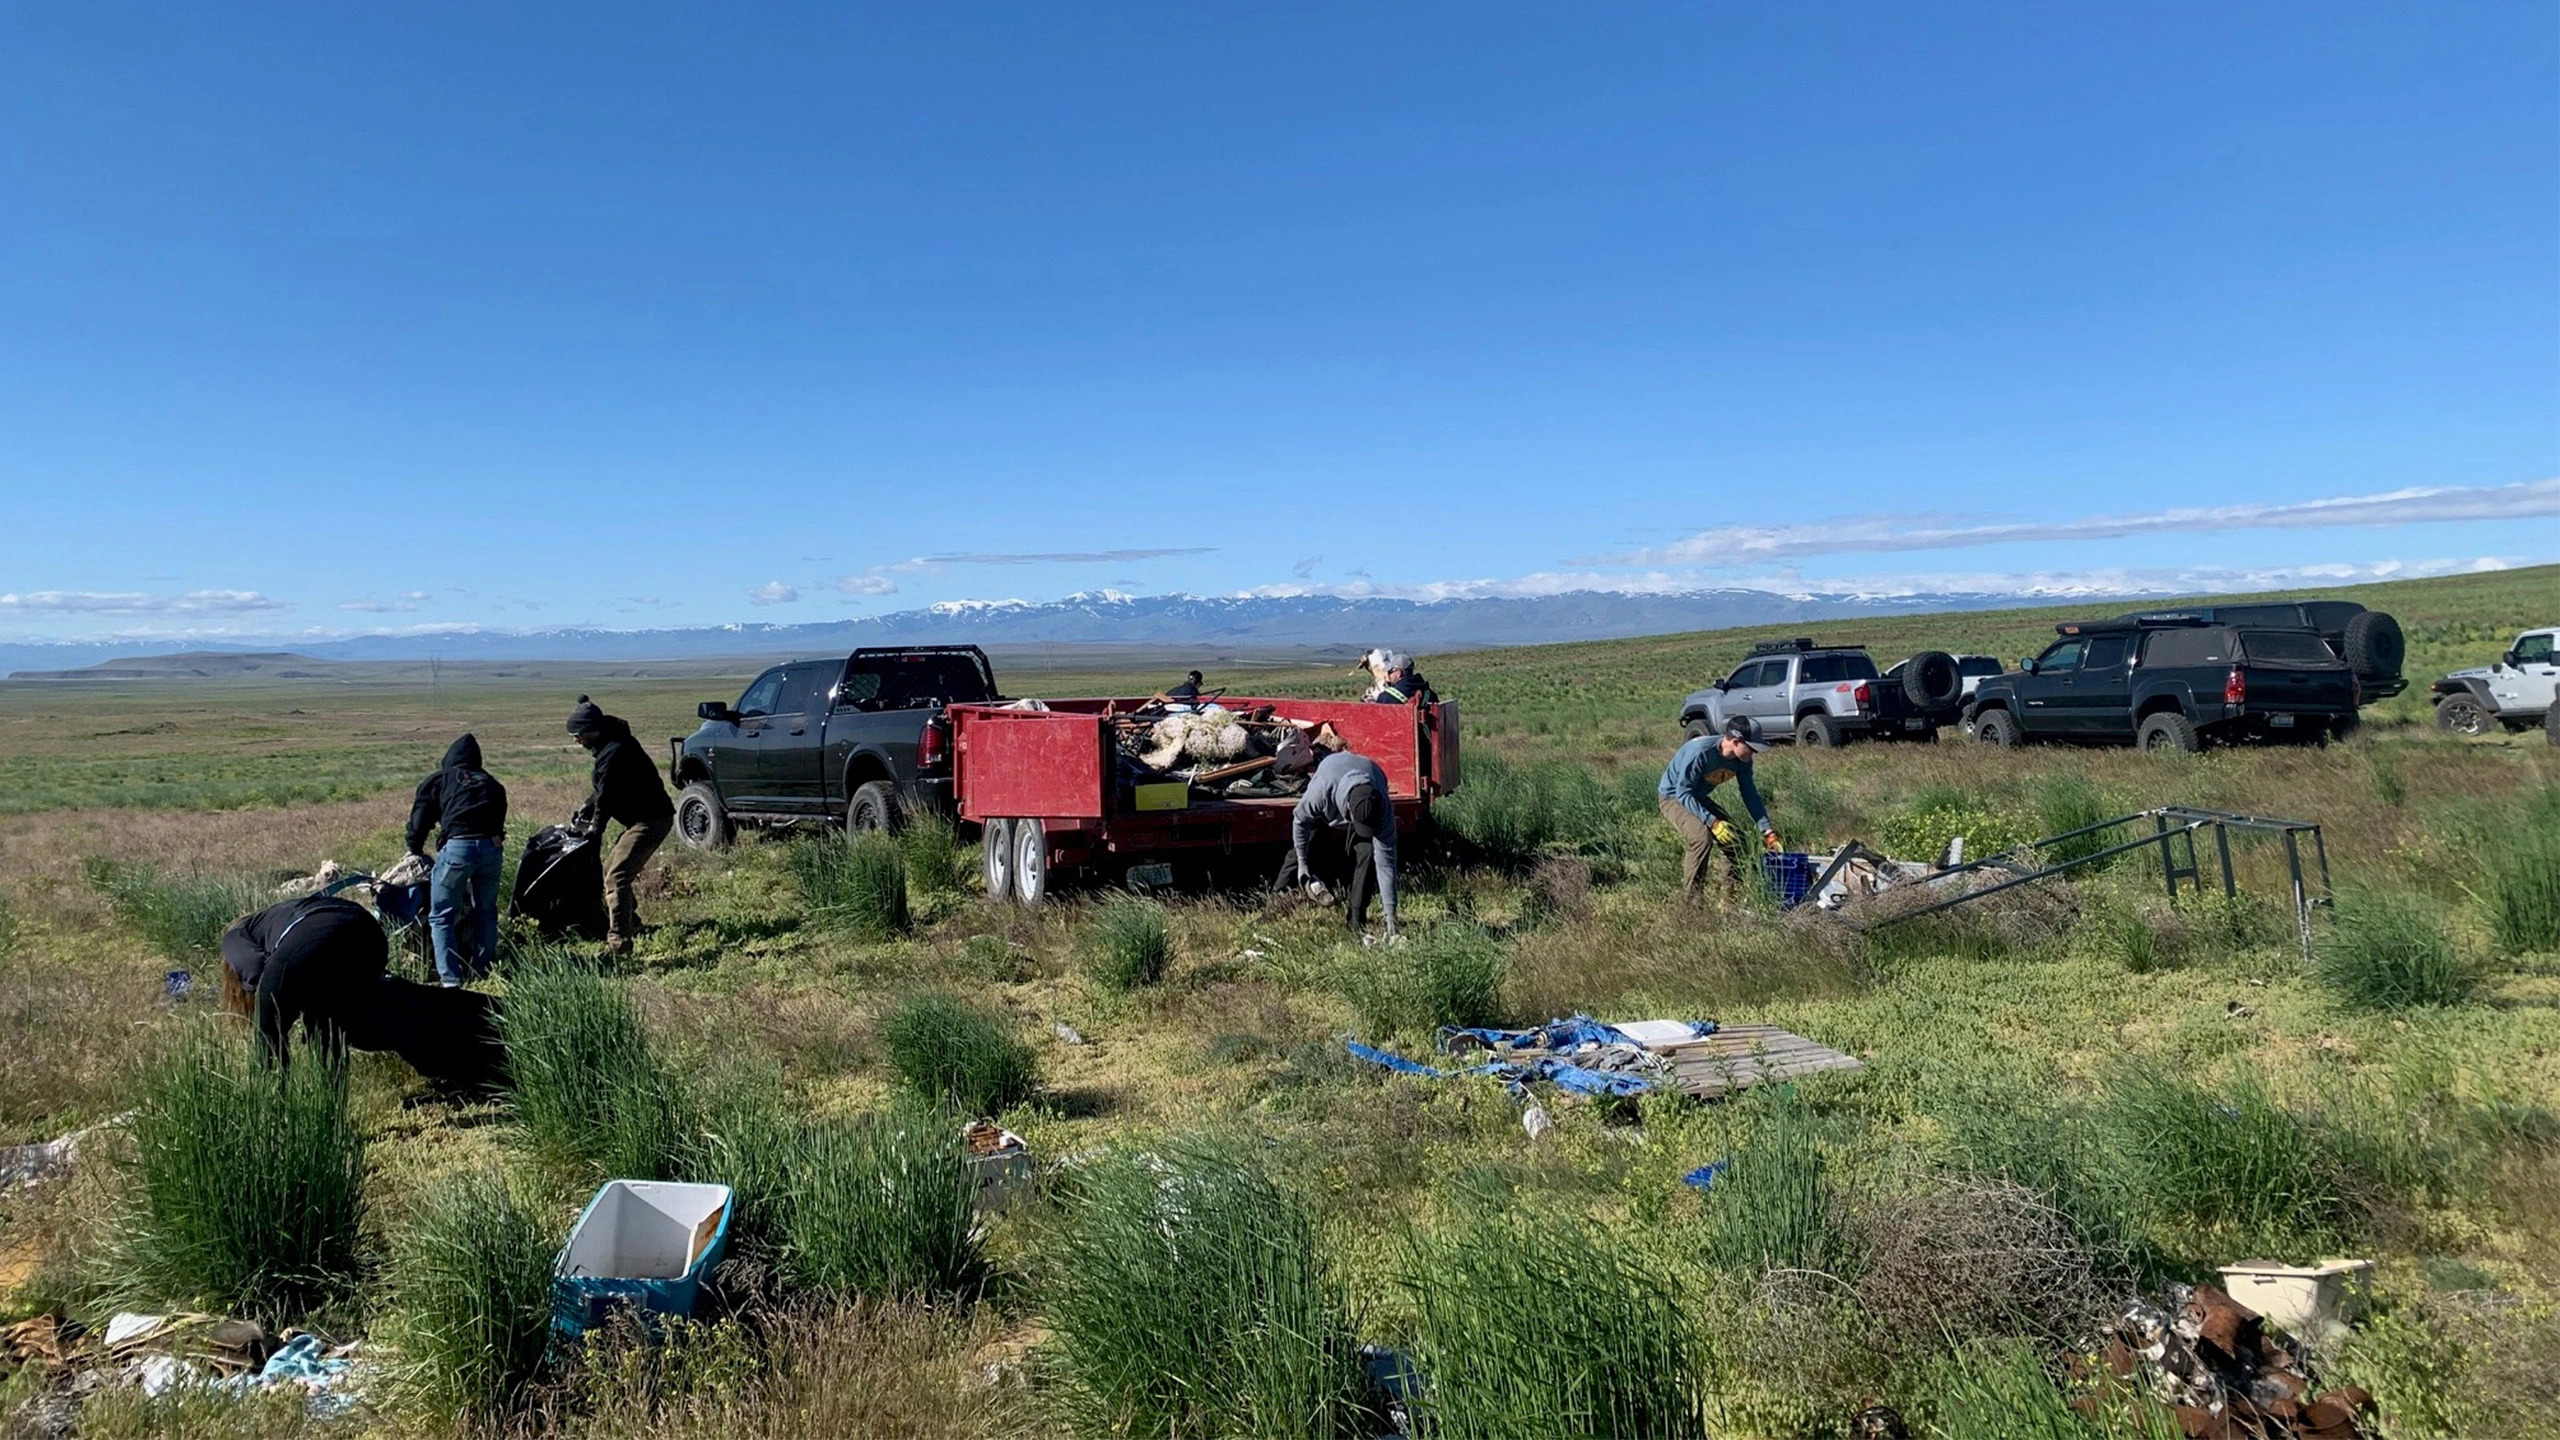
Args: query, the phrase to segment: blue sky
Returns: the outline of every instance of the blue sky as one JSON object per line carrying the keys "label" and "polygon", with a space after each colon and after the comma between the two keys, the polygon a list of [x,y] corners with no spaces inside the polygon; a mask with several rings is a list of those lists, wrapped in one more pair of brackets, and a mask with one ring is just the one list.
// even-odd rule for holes
{"label": "blue sky", "polygon": [[1747,584],[1831,588],[2264,582],[2560,558],[2560,15],[2547,4],[1675,5],[162,6],[39,2],[12,7],[0,84],[0,634],[31,637],[819,620],[966,597],[1309,588],[1420,595]]}

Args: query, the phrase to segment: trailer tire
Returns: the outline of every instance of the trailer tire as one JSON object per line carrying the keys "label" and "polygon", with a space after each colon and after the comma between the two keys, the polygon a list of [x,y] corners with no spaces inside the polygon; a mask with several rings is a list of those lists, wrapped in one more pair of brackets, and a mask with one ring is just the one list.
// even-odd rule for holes
{"label": "trailer tire", "polygon": [[1964,677],[1954,657],[1946,652],[1931,651],[1914,654],[1902,666],[1900,679],[1902,688],[1913,709],[1922,712],[1941,710],[1954,706],[1963,698]]}
{"label": "trailer tire", "polygon": [[2146,753],[2171,752],[2193,754],[2202,750],[2202,743],[2195,726],[2187,716],[2180,712],[2165,710],[2144,718],[2137,735],[2137,748]]}
{"label": "trailer tire", "polygon": [[2351,617],[2344,629],[2342,639],[2343,657],[2361,678],[2368,680],[2387,680],[2400,675],[2405,658],[2405,637],[2395,618],[2387,613],[2369,610]]}
{"label": "trailer tire", "polygon": [[2435,707],[2435,718],[2438,728],[2449,733],[2470,736],[2485,735],[2491,723],[2490,712],[2473,696],[2465,692],[2444,696]]}
{"label": "trailer tire", "polygon": [[1796,726],[1795,739],[1800,748],[1834,748],[1842,744],[1842,732],[1836,721],[1827,714],[1817,712],[1802,717]]}
{"label": "trailer tire", "polygon": [[903,819],[893,785],[885,781],[870,781],[856,788],[848,803],[845,826],[848,836],[868,832],[893,832],[901,828]]}
{"label": "trailer tire", "polygon": [[681,787],[675,809],[675,828],[678,841],[688,849],[710,851],[725,848],[734,838],[735,829],[716,790],[706,782],[696,781]]}
{"label": "trailer tire", "polygon": [[1012,822],[1014,894],[1019,903],[1029,907],[1039,906],[1047,897],[1049,886],[1048,848],[1044,824],[1036,818],[1023,818]]}
{"label": "trailer tire", "polygon": [[1973,737],[1977,742],[2004,749],[2017,747],[2023,738],[2014,716],[2004,708],[1979,711],[1974,722]]}
{"label": "trailer tire", "polygon": [[998,818],[985,821],[981,828],[982,868],[986,893],[991,900],[1008,903],[1013,897],[1013,821]]}

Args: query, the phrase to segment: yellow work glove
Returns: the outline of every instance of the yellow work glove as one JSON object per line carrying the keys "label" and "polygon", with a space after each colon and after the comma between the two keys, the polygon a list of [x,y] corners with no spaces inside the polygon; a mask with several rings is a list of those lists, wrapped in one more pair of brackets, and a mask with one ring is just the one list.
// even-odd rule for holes
{"label": "yellow work glove", "polygon": [[1711,826],[1711,837],[1721,845],[1730,846],[1735,842],[1735,828],[1727,821],[1720,819],[1713,822]]}
{"label": "yellow work glove", "polygon": [[1781,840],[1773,831],[1767,831],[1762,834],[1765,852],[1773,855],[1783,853],[1783,846]]}

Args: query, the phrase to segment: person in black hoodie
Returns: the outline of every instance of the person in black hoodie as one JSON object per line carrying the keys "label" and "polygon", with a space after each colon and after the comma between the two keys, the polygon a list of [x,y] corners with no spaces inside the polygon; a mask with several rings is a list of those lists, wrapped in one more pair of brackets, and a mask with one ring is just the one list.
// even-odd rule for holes
{"label": "person in black hoodie", "polygon": [[573,829],[600,837],[607,822],[620,821],[625,828],[609,854],[605,872],[605,897],[608,915],[607,953],[627,954],[640,931],[634,889],[637,876],[671,830],[674,807],[656,768],[624,720],[606,713],[583,694],[570,714],[567,729],[594,755],[591,794],[572,822]]}
{"label": "person in black hoodie", "polygon": [[[429,831],[442,828],[432,875],[430,922],[436,972],[442,985],[453,987],[488,974],[496,960],[507,801],[505,788],[482,767],[482,755],[474,736],[466,733],[451,744],[437,769],[417,786],[405,836],[410,852],[425,856]],[[472,922],[467,946],[459,933],[466,912]]]}
{"label": "person in black hoodie", "polygon": [[312,896],[286,901],[241,917],[221,938],[223,963],[254,997],[254,1014],[263,1052],[280,1064],[289,1060],[288,1033],[297,1021],[328,1058],[343,1061],[345,1040],[339,1024],[380,983],[388,962],[387,937],[373,914],[354,902],[335,897]]}

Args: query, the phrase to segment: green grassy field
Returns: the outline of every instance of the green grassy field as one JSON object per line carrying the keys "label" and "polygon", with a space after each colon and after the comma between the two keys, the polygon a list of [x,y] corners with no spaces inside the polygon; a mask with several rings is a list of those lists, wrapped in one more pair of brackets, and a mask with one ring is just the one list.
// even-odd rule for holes
{"label": "green grassy field", "polygon": [[[2143,862],[1968,915],[1858,935],[1825,919],[1681,902],[1675,845],[1649,795],[1684,695],[1775,629],[1424,657],[1467,721],[1469,780],[1437,839],[1414,846],[1405,946],[1348,945],[1334,917],[1249,896],[1179,896],[1154,909],[1086,894],[1027,915],[986,901],[955,838],[919,832],[905,846],[908,928],[883,940],[811,839],[758,835],[719,855],[668,854],[643,890],[650,935],[616,973],[520,945],[505,987],[551,1027],[518,1038],[545,1078],[514,1107],[445,1105],[385,1057],[357,1064],[347,1105],[365,1176],[353,1256],[295,1284],[294,1320],[371,1345],[384,1383],[363,1411],[321,1422],[293,1406],[107,1393],[77,1404],[83,1434],[1010,1435],[1368,1433],[1349,1345],[1368,1340],[1431,1358],[1450,1379],[1424,1417],[1435,1433],[1834,1436],[1873,1398],[1938,1436],[2144,1434],[2104,1395],[2075,1417],[2067,1360],[2123,1296],[2246,1257],[2376,1259],[2374,1305],[2319,1371],[2375,1392],[2389,1437],[2550,1435],[2560,1409],[2560,756],[2538,734],[2455,740],[2424,724],[2424,682],[2553,617],[2560,573],[2544,569],[2342,590],[2402,618],[2416,693],[2376,707],[2349,744],[2165,758],[2110,751],[1859,746],[1762,762],[1776,823],[1795,846],[2043,835],[2104,814],[2181,802],[2320,822],[2340,889],[2305,962],[2270,846],[2241,846],[2242,900],[2169,904]],[[575,804],[584,768],[559,719],[581,689],[662,737],[755,667],[668,675],[391,673],[356,682],[0,685],[0,1143],[47,1137],[131,1111],[217,1106],[222,1092],[169,1079],[211,1017],[161,996],[165,970],[209,970],[204,933],[280,874],[394,858],[409,787],[457,730],[473,729],[513,793],[516,838]],[[1540,1095],[1554,1128],[1530,1136],[1518,1100],[1489,1082],[1397,1078],[1346,1059],[1348,1035],[1427,1056],[1437,1024],[1576,1012],[1774,1022],[1866,1059],[1867,1069],[1708,1105],[1653,1098],[1625,1110]],[[740,1184],[741,1263],[712,1312],[655,1340],[613,1334],[540,1368],[521,1299],[606,1164]],[[102,1129],[71,1177],[0,1195],[0,1317],[221,1300],[136,1244],[173,1223],[135,1133]],[[1001,1116],[1046,1162],[1037,1190],[974,1237],[948,1225],[914,1090],[1007,1096]],[[1816,626],[1891,660],[1920,647],[2030,654],[2064,611],[2021,611]],[[1016,693],[1130,692],[1163,682],[1147,673],[1003,672]],[[32,1366],[0,1381],[0,1434],[63,1405]],[[1329,664],[1262,670],[1254,689],[1348,694]],[[1679,1177],[1721,1159],[1729,1173],[1703,1193]]]}

